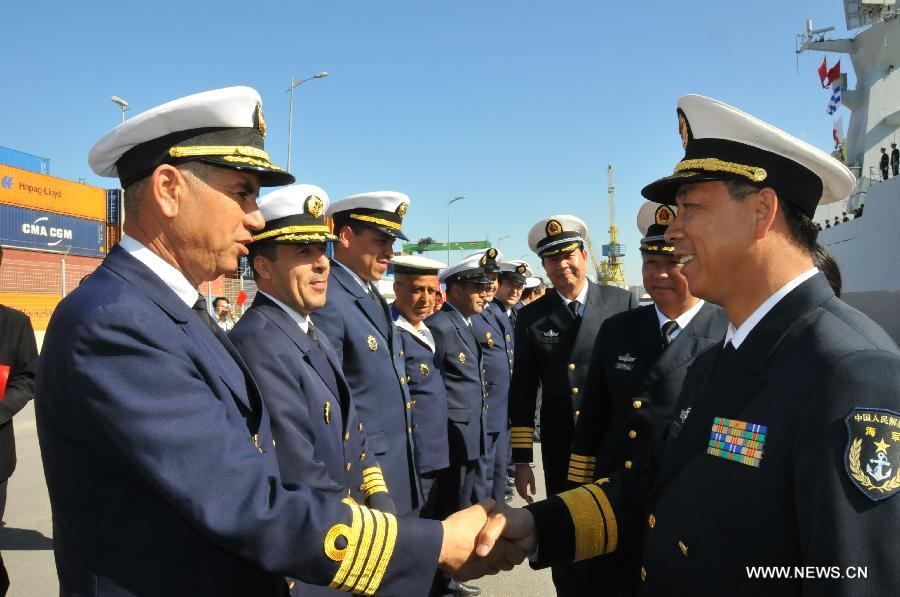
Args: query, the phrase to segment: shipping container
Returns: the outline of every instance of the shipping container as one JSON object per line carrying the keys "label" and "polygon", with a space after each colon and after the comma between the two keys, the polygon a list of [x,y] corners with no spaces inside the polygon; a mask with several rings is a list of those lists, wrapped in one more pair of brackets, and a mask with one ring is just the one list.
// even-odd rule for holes
{"label": "shipping container", "polygon": [[58,178],[35,173],[5,165],[0,165],[0,203],[10,205],[101,221],[106,221],[106,191],[95,187]]}
{"label": "shipping container", "polygon": [[118,225],[122,196],[122,191],[119,189],[106,189],[107,204],[106,211],[107,216],[106,221],[108,225]]}
{"label": "shipping container", "polygon": [[119,227],[114,225],[107,225],[107,251],[111,250],[121,239]]}
{"label": "shipping container", "polygon": [[49,163],[49,159],[37,156],[24,152],[2,146],[0,146],[0,164],[6,165],[25,170],[45,175],[50,175]]}
{"label": "shipping container", "polygon": [[20,248],[94,257],[103,257],[106,253],[106,225],[104,221],[89,220],[70,216],[6,205],[0,205],[0,244]]}

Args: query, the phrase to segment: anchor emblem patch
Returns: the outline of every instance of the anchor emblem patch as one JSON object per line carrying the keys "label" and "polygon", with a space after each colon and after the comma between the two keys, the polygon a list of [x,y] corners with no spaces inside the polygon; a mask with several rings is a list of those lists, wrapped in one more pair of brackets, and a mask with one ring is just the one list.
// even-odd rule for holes
{"label": "anchor emblem patch", "polygon": [[900,493],[900,413],[884,409],[866,408],[854,408],[845,419],[848,432],[848,441],[845,453],[844,463],[846,472],[855,486],[873,501],[879,501]]}

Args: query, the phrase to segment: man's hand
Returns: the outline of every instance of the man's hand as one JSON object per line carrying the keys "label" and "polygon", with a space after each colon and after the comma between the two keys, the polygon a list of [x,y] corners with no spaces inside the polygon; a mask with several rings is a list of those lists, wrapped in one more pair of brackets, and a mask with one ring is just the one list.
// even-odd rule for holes
{"label": "man's hand", "polygon": [[480,556],[488,554],[498,545],[497,541],[504,539],[511,542],[527,554],[533,554],[537,548],[537,539],[535,523],[532,513],[524,508],[513,508],[503,505],[493,511],[478,536],[476,554]]}
{"label": "man's hand", "polygon": [[[526,502],[530,504],[534,501],[532,497],[536,492],[536,483],[534,475],[529,464],[516,463],[515,484],[518,493]],[[530,488],[530,496],[528,490]]]}
{"label": "man's hand", "polygon": [[526,553],[515,545],[505,541],[498,541],[490,536],[490,547],[479,546],[479,555],[475,554],[477,538],[488,521],[488,517],[498,506],[493,500],[485,500],[480,503],[452,515],[443,521],[444,534],[439,561],[440,568],[447,575],[462,581],[481,577],[490,574],[495,574],[501,570],[510,570],[525,559]]}

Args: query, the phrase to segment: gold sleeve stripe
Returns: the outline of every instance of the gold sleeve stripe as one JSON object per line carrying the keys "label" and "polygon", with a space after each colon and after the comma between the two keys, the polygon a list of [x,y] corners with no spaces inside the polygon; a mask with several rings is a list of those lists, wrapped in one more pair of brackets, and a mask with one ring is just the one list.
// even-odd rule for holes
{"label": "gold sleeve stripe", "polygon": [[534,429],[533,427],[511,427],[510,430],[512,433],[523,432],[533,433]]}
{"label": "gold sleeve stripe", "polygon": [[381,558],[371,580],[366,588],[366,595],[374,595],[378,588],[393,554],[397,536],[398,529],[397,520],[395,516],[391,514],[385,513],[387,534],[385,545]]}
{"label": "gold sleeve stripe", "polygon": [[607,477],[587,486],[589,491],[594,495],[600,505],[606,523],[607,545],[604,553],[609,553],[615,551],[617,547],[617,538],[618,534],[616,517],[608,498],[604,491],[599,486],[609,481]]}
{"label": "gold sleeve stripe", "polygon": [[590,471],[595,470],[595,464],[591,463],[587,463],[569,462],[569,470]]}
{"label": "gold sleeve stripe", "polygon": [[346,577],[352,565],[362,528],[362,519],[359,507],[351,500],[346,497],[343,501],[351,509],[352,519],[349,535],[344,535],[347,543],[346,547],[342,550],[337,549],[333,542],[339,532],[333,532],[337,527],[341,532],[346,529],[346,525],[341,524],[333,526],[326,535],[325,550],[327,556],[335,561],[341,561],[339,568],[329,586],[333,588],[338,588]]}
{"label": "gold sleeve stripe", "polygon": [[376,510],[372,510],[372,514],[376,522],[376,530],[374,539],[372,549],[358,583],[354,587],[354,592],[366,595],[373,594],[366,591],[367,587],[370,583],[373,572],[380,560],[384,550],[387,527],[387,522],[384,514]]}
{"label": "gold sleeve stripe", "polygon": [[589,483],[592,481],[592,477],[588,476],[576,476],[569,473],[567,480],[574,483],[583,484]]}
{"label": "gold sleeve stripe", "polygon": [[569,511],[573,524],[575,536],[575,561],[579,561],[607,553],[615,549],[617,538],[617,527],[614,515],[604,492],[598,486],[608,480],[604,479],[594,484],[590,484],[559,494]]}
{"label": "gold sleeve stripe", "polygon": [[587,463],[596,463],[598,457],[591,456],[587,456],[573,453],[570,457],[572,461],[575,461]]}
{"label": "gold sleeve stripe", "polygon": [[355,555],[351,569],[345,578],[340,589],[346,591],[352,591],[358,579],[363,566],[370,553],[375,524],[371,512],[368,508],[359,507],[363,522],[363,530],[359,546]]}

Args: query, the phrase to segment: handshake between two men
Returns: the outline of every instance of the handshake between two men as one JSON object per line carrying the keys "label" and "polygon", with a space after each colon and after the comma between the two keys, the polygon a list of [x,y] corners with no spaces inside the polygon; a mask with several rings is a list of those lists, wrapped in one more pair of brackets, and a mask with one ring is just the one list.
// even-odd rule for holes
{"label": "handshake between two men", "polygon": [[439,562],[439,566],[443,573],[460,581],[472,580],[512,569],[537,550],[537,539],[534,518],[528,510],[522,508],[514,509],[488,499],[450,516],[442,522],[444,533]]}

